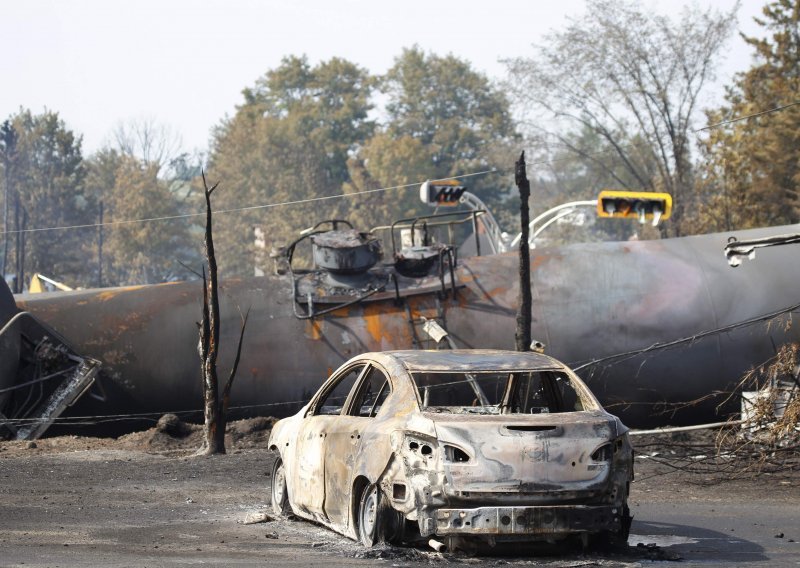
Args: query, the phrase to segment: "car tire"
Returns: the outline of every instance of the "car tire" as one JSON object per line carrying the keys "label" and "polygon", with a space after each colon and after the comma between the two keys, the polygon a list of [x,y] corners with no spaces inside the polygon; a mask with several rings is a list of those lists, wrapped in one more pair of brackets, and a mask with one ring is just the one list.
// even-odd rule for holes
{"label": "car tire", "polygon": [[273,465],[271,491],[271,508],[275,514],[284,517],[290,515],[292,511],[289,499],[284,466],[280,457],[278,457]]}
{"label": "car tire", "polygon": [[623,505],[621,520],[621,525],[620,530],[611,534],[611,542],[614,547],[627,547],[633,517],[631,516],[628,504],[626,501]]}
{"label": "car tire", "polygon": [[388,505],[380,488],[377,484],[369,484],[363,489],[357,511],[357,523],[359,541],[366,547],[372,547],[380,543],[386,542],[396,544],[402,540],[403,530],[405,523],[403,516]]}
{"label": "car tire", "polygon": [[611,550],[623,548],[627,548],[629,535],[633,517],[630,514],[630,510],[626,502],[624,503],[621,521],[621,525],[619,529],[615,531],[604,531],[596,535],[591,543],[602,549]]}

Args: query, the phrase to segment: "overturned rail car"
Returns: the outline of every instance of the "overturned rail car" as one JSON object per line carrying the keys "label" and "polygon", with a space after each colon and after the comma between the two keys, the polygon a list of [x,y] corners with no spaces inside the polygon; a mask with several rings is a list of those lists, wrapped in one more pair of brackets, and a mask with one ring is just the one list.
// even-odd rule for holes
{"label": "overturned rail car", "polygon": [[[799,296],[800,263],[794,262],[791,247],[763,250],[758,261],[731,270],[722,252],[728,233],[651,241],[592,243],[532,250],[533,337],[547,345],[547,353],[574,366],[603,404],[632,427],[642,427],[718,420],[721,414],[738,409],[735,396],[718,409],[744,372],[770,358],[781,343],[798,340],[800,331],[790,323]],[[363,351],[442,347],[424,331],[431,320],[447,331],[450,343],[460,348],[513,348],[518,290],[518,264],[516,252],[498,253],[476,236],[470,249],[426,241],[382,252],[369,235],[334,226],[310,232],[315,267],[303,271],[292,268],[293,242],[273,275],[221,281],[222,350],[219,362],[222,372],[231,365],[239,332],[240,310],[252,310],[231,403],[237,415],[288,415],[297,409],[342,362]],[[200,317],[202,285],[196,281],[144,286],[11,296],[7,289],[0,289],[0,327],[23,312],[58,338],[71,355],[103,365],[95,386],[67,411],[80,416],[191,411],[202,409],[196,323]],[[0,419],[15,425],[12,406],[29,393],[18,387],[19,341],[31,341],[19,330],[0,336]],[[738,232],[737,237],[749,239],[799,230],[796,226]],[[475,234],[485,239],[488,231],[477,222]]]}

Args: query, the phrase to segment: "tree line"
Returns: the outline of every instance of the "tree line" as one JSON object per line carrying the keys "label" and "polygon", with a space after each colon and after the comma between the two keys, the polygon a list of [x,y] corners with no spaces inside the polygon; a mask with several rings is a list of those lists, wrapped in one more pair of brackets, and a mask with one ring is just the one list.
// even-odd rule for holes
{"label": "tree line", "polygon": [[[757,21],[764,35],[744,38],[753,50],[752,65],[733,79],[719,108],[703,109],[701,100],[736,24],[735,14],[691,7],[675,18],[648,13],[638,1],[587,0],[585,13],[549,35],[529,56],[507,60],[508,78],[495,83],[458,56],[430,54],[415,46],[402,51],[386,74],[374,75],[355,63],[336,57],[312,65],[304,56],[290,56],[242,91],[242,103],[213,130],[207,157],[183,154],[157,125],[143,123],[118,128],[112,144],[84,158],[81,136],[69,130],[57,112],[21,109],[0,125],[0,208],[3,231],[0,271],[24,277],[38,271],[74,286],[104,286],[160,282],[192,277],[186,266],[201,262],[202,228],[202,211],[201,169],[226,188],[218,197],[215,239],[221,272],[229,277],[268,270],[268,253],[323,218],[346,218],[365,229],[423,212],[413,183],[481,171],[498,171],[469,179],[468,186],[491,207],[508,230],[517,227],[512,165],[521,148],[527,149],[534,213],[572,199],[591,199],[603,188],[667,191],[675,197],[675,215],[658,230],[614,222],[596,223],[578,235],[569,223],[553,230],[551,241],[652,238],[798,222],[800,107],[800,64],[799,2],[779,0],[768,3]],[[126,221],[165,217],[170,221],[130,223]],[[261,207],[291,201],[291,206]],[[349,198],[318,200],[344,194]]]}

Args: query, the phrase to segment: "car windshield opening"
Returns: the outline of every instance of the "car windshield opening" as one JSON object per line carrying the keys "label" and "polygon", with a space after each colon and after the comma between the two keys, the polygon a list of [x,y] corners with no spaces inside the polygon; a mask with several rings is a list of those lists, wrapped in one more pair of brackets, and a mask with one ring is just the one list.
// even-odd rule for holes
{"label": "car windshield opening", "polygon": [[418,391],[422,408],[434,411],[490,414],[537,414],[567,412],[586,410],[584,399],[566,373],[555,370],[538,371],[438,372],[415,372],[411,373]]}

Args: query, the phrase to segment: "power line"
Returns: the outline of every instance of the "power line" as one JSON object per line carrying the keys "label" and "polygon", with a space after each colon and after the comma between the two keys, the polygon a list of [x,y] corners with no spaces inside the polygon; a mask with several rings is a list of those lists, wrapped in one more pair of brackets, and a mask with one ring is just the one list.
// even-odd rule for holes
{"label": "power line", "polygon": [[634,357],[638,355],[660,350],[691,342],[711,336],[716,335],[765,321],[769,321],[783,314],[794,312],[800,309],[800,304],[796,304],[791,306],[758,316],[743,321],[712,329],[699,332],[693,335],[665,342],[658,342],[646,347],[638,349],[594,359],[576,366],[569,365],[575,371],[601,363],[611,361],[615,364]]}
{"label": "power line", "polygon": [[[149,420],[156,422],[158,418],[166,414],[185,415],[203,414],[202,408],[192,410],[133,413],[110,414],[75,416],[60,416],[53,419],[53,424],[68,425],[86,425],[96,423],[122,421]],[[298,401],[291,401],[233,406],[229,407],[228,411],[287,406],[296,406],[306,404],[309,400],[300,400]],[[8,418],[2,422],[18,426],[33,423],[40,423],[42,418]]]}
{"label": "power line", "polygon": [[796,101],[782,106],[769,109],[756,113],[712,124],[694,131],[695,133],[726,125],[772,113],[780,111],[800,104],[800,101]]}
{"label": "power line", "polygon": [[[419,186],[422,182],[413,183],[350,193],[345,193],[291,201],[258,205],[215,211],[214,215],[290,206],[365,195]],[[0,232],[0,235],[54,231],[102,227],[129,224],[173,220],[206,216],[206,213],[191,213],[187,214],[135,219],[120,220],[101,223],[96,223],[14,230]],[[436,178],[441,181],[462,179],[497,172],[496,167],[492,169],[444,178]]]}
{"label": "power line", "polygon": [[[397,190],[417,186],[422,182],[414,183],[341,194],[289,201],[242,207],[216,211],[215,215],[298,205]],[[140,223],[174,220],[202,217],[206,213],[190,213],[186,214],[146,218],[118,220],[101,223],[94,223],[2,231],[0,235],[94,228]],[[780,111],[800,104],[800,100],[791,103],[759,112],[709,125],[692,131],[695,133]],[[611,153],[618,153],[620,149],[634,148],[636,144],[629,144],[623,145],[619,148],[610,148],[596,152],[582,154],[569,145],[562,142],[559,145],[586,158],[592,158]],[[507,173],[512,170],[492,169],[439,179],[443,181],[460,179],[493,173]],[[572,160],[572,158],[556,158],[529,163],[528,166],[539,165],[549,165],[559,162]],[[544,132],[549,135],[553,133]]]}

